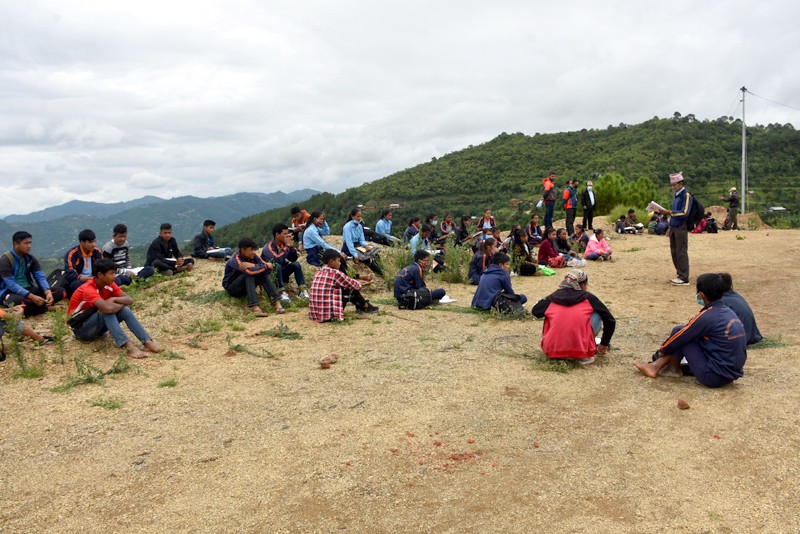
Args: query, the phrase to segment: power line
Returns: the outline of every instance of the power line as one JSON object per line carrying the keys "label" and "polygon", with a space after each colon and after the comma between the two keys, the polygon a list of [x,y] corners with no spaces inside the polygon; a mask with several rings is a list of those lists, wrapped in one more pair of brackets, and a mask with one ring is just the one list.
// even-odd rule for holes
{"label": "power line", "polygon": [[746,90],[747,92],[748,93],[754,96],[770,102],[779,105],[798,111],[800,111],[800,108],[796,107],[776,101],[756,94],[750,91],[751,90]]}
{"label": "power line", "polygon": [[[737,91],[735,96],[730,106],[729,105],[729,110],[727,114],[726,113],[726,117],[730,117],[734,115],[738,109],[738,108],[741,103],[741,101],[739,95],[739,91]],[[734,105],[736,105],[736,109],[732,112],[731,110],[733,109]]]}

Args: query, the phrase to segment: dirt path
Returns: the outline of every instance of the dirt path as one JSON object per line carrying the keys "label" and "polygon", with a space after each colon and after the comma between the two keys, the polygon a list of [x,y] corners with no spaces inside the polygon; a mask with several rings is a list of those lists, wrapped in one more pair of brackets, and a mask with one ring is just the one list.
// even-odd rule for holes
{"label": "dirt path", "polygon": [[[726,270],[755,310],[762,333],[779,345],[750,351],[743,380],[720,390],[708,390],[687,379],[646,379],[630,363],[647,359],[674,325],[687,321],[697,310],[693,287],[673,287],[667,239],[653,236],[628,236],[613,240],[616,262],[589,265],[590,287],[619,319],[610,357],[593,366],[560,374],[539,360],[540,321],[502,321],[468,311],[472,286],[445,286],[458,303],[418,312],[401,311],[387,304],[390,292],[372,293],[383,313],[335,325],[310,323],[304,309],[257,320],[247,319],[240,306],[218,296],[222,264],[206,263],[189,277],[170,280],[138,294],[135,310],[157,340],[185,359],[152,358],[101,385],[80,385],[61,395],[48,390],[75,372],[72,358],[77,353],[105,371],[120,354],[108,341],[85,344],[69,340],[63,365],[56,347],[25,348],[31,362],[46,359],[42,379],[13,379],[14,362],[0,364],[1,532],[129,531],[358,532],[783,532],[795,530],[800,511],[798,331],[792,303],[799,286],[786,267],[800,253],[800,231],[766,230],[690,236],[692,279],[702,272]],[[554,290],[560,278],[513,278],[514,286],[533,302]],[[282,323],[303,339],[280,339],[258,334]],[[331,351],[342,357],[330,370],[319,370],[318,359]],[[92,406],[93,400],[121,400],[118,410]],[[689,401],[689,411],[676,408],[679,397]],[[50,317],[35,324],[40,331],[49,329]],[[157,387],[172,377],[176,387]]]}

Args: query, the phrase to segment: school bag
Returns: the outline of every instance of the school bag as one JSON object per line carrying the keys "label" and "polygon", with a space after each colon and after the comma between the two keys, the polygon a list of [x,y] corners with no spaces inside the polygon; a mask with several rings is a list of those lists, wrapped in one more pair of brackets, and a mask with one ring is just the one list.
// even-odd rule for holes
{"label": "school bag", "polygon": [[709,218],[708,220],[707,218],[706,232],[709,233],[718,233],[718,226],[714,218]]}
{"label": "school bag", "polygon": [[49,286],[51,290],[51,292],[56,293],[63,290],[66,295],[68,285],[68,281],[67,272],[62,269],[55,269],[48,275],[46,279]]}
{"label": "school bag", "polygon": [[704,217],[705,213],[705,209],[701,202],[695,197],[688,194],[691,199],[689,211],[686,220],[687,229],[690,231],[694,229]]}
{"label": "school bag", "polygon": [[522,317],[525,313],[524,307],[521,301],[521,296],[516,294],[511,294],[503,292],[500,292],[494,300],[492,305],[492,309],[503,315],[516,316]]}
{"label": "school bag", "polygon": [[403,294],[398,300],[398,305],[399,309],[411,309],[409,310],[421,309],[430,306],[432,302],[432,298],[430,290],[427,288],[422,288],[418,289],[412,289]]}

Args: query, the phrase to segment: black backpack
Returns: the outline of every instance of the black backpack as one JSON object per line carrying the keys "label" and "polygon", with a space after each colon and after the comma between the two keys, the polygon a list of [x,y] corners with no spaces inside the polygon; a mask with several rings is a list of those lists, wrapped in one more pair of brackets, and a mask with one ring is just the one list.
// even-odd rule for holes
{"label": "black backpack", "polygon": [[509,294],[501,291],[494,300],[492,305],[492,309],[503,315],[516,316],[521,317],[525,315],[524,307],[521,301],[521,296],[517,294]]}
{"label": "black backpack", "polygon": [[705,214],[705,209],[701,202],[696,197],[692,196],[687,192],[691,200],[690,205],[689,212],[687,213],[686,224],[689,231],[693,230],[703,218]]}
{"label": "black backpack", "polygon": [[411,309],[409,310],[421,309],[430,306],[432,302],[432,298],[430,290],[427,288],[422,288],[418,289],[412,289],[403,294],[398,300],[398,307],[401,309]]}
{"label": "black backpack", "polygon": [[67,273],[64,269],[55,269],[46,278],[48,284],[52,292],[56,293],[63,290],[65,295],[66,295],[69,283]]}

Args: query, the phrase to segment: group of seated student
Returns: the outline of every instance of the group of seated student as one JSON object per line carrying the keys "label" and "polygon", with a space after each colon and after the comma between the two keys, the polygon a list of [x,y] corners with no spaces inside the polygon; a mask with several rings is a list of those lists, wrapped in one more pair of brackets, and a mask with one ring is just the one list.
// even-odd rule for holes
{"label": "group of seated student", "polygon": [[650,222],[648,224],[648,234],[659,235],[666,235],[667,230],[669,226],[669,216],[657,213],[653,213],[650,218]]}
{"label": "group of seated student", "polygon": [[37,258],[30,253],[32,246],[32,237],[30,233],[23,231],[13,233],[12,240],[12,248],[0,255],[0,302],[7,307],[12,308],[22,306],[26,317],[42,314],[49,310],[54,309],[54,305],[67,297],[65,289],[51,290],[50,286]]}
{"label": "group of seated student", "polygon": [[194,237],[192,245],[193,249],[191,254],[192,258],[201,259],[228,259],[232,253],[231,248],[217,248],[214,244],[213,237],[213,233],[216,225],[215,221],[208,219],[203,222],[203,228],[201,232]]}
{"label": "group of seated student", "polygon": [[691,233],[695,234],[704,233],[702,232],[711,233],[718,233],[719,229],[717,225],[716,221],[711,212],[706,212],[698,223],[691,231]]}
{"label": "group of seated student", "polygon": [[629,209],[627,215],[625,214],[620,215],[619,219],[615,223],[615,232],[619,234],[638,234],[643,233],[644,225],[638,221],[636,214],[634,209]]}
{"label": "group of seated student", "polygon": [[[707,273],[697,277],[695,298],[702,308],[687,324],[674,327],[669,337],[654,354],[651,362],[633,364],[641,373],[651,378],[693,375],[700,384],[712,388],[722,387],[742,377],[747,356],[748,333],[740,316],[726,304],[723,298],[729,286],[721,273]],[[682,370],[682,363],[685,359],[686,370]]]}
{"label": "group of seated student", "polygon": [[146,266],[150,266],[157,270],[162,276],[171,276],[175,274],[192,270],[194,266],[194,258],[185,258],[179,248],[176,240],[172,234],[172,227],[170,223],[161,223],[159,236],[155,238],[148,248],[146,256]]}
{"label": "group of seated student", "polygon": [[279,292],[283,301],[291,301],[285,289],[285,284],[289,281],[291,276],[294,275],[298,290],[298,296],[308,301],[309,295],[306,289],[304,275],[299,261],[299,254],[294,245],[294,236],[289,231],[288,226],[282,223],[276,223],[272,229],[273,240],[264,245],[261,254],[261,258],[270,271],[274,269]]}

